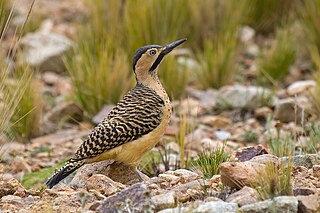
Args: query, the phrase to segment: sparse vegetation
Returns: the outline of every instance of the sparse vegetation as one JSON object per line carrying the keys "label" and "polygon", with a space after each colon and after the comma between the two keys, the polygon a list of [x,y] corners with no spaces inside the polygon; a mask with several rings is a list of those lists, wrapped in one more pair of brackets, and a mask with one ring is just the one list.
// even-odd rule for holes
{"label": "sparse vegetation", "polygon": [[[27,142],[28,140],[37,135],[40,127],[40,117],[42,109],[42,102],[40,97],[39,86],[32,79],[33,73],[32,69],[25,64],[20,64],[15,70],[15,75],[11,83],[7,86],[8,90],[8,93],[12,98],[16,92],[21,86],[23,84],[24,92],[10,121],[13,125],[10,132],[11,132],[13,137],[21,141]],[[24,83],[18,80],[24,78],[30,79]]]}
{"label": "sparse vegetation", "polygon": [[272,44],[270,48],[263,53],[260,59],[259,68],[262,75],[267,79],[273,83],[277,80],[281,80],[289,71],[290,65],[291,67],[295,60],[295,49],[292,34],[289,28],[284,28],[286,29],[281,29],[277,30],[277,33],[275,41]]}
{"label": "sparse vegetation", "polygon": [[273,154],[279,157],[288,156],[292,156],[295,148],[295,145],[293,137],[291,134],[287,133],[284,138],[280,137],[280,130],[278,130],[277,136],[273,138],[269,138],[268,140],[268,144]]}
{"label": "sparse vegetation", "polygon": [[292,189],[291,176],[291,168],[290,159],[287,165],[284,164],[278,165],[272,163],[266,164],[266,169],[262,172],[259,174],[258,179],[255,186],[254,187],[258,192],[259,196],[261,200],[264,200],[278,196],[285,195],[293,195]]}
{"label": "sparse vegetation", "polygon": [[201,153],[198,156],[194,161],[194,166],[198,167],[202,172],[204,177],[206,178],[210,178],[214,175],[218,174],[219,172],[219,167],[221,163],[226,162],[230,158],[230,154],[225,150],[225,145],[221,146],[219,146],[211,150],[205,150]]}

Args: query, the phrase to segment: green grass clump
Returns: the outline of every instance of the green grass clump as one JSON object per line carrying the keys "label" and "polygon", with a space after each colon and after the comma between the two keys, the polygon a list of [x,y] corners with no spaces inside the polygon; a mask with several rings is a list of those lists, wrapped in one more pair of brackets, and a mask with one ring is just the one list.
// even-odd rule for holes
{"label": "green grass clump", "polygon": [[237,46],[237,40],[236,35],[226,35],[214,41],[208,40],[204,43],[204,48],[203,52],[198,52],[197,57],[200,62],[200,68],[197,72],[197,78],[199,86],[203,88],[218,88],[222,86],[232,82],[234,79],[236,68],[236,62],[237,52],[236,54]]}
{"label": "green grass clump", "polygon": [[219,146],[213,150],[205,150],[201,153],[198,156],[195,160],[193,164],[195,166],[201,169],[202,173],[205,178],[210,178],[214,175],[218,174],[219,172],[219,167],[222,163],[227,161],[230,157],[230,153],[226,152],[225,150],[225,146],[223,145],[224,146]]}
{"label": "green grass clump", "polygon": [[288,133],[284,138],[281,138],[279,133],[275,138],[269,138],[268,140],[268,144],[273,154],[279,157],[290,156],[292,156],[294,153],[295,147],[295,143],[293,138],[291,134]]}
{"label": "green grass clump", "polygon": [[75,97],[78,102],[88,114],[90,116],[92,116],[100,110],[104,104],[113,103],[117,103],[120,97],[126,92],[127,92],[132,85],[132,81],[130,77],[130,70],[128,61],[125,52],[120,49],[118,51],[114,52],[108,48],[107,44],[104,44],[97,41],[96,46],[92,48],[91,44],[86,42],[86,40],[79,40],[78,45],[67,58],[66,56],[65,63],[68,71],[71,77]]}
{"label": "green grass clump", "polygon": [[181,98],[184,96],[186,85],[187,87],[188,76],[188,72],[189,72],[188,68],[186,64],[180,64],[176,57],[172,55],[168,55],[164,60],[159,69],[159,76],[164,87],[168,93],[171,100],[176,100]]}
{"label": "green grass clump", "polygon": [[306,132],[309,137],[309,139],[305,145],[305,147],[303,147],[303,151],[306,153],[315,153],[315,154],[319,152],[320,148],[320,127],[314,123],[306,127]]}
{"label": "green grass clump", "polygon": [[245,23],[252,27],[259,33],[271,33],[275,31],[277,27],[281,26],[283,24],[288,22],[291,17],[296,14],[296,10],[299,5],[299,0],[280,0],[282,1],[276,0],[247,0],[247,13],[245,17]]}
{"label": "green grass clump", "polygon": [[23,186],[27,189],[39,185],[41,185],[42,182],[46,180],[54,173],[56,169],[58,169],[62,167],[66,161],[66,160],[63,161],[53,166],[48,168],[44,168],[38,171],[34,172],[28,173],[22,177],[21,181],[20,181]]}
{"label": "green grass clump", "polygon": [[[32,79],[33,72],[30,67],[24,64],[17,66],[14,74],[13,83],[8,85],[8,93],[14,97],[15,92],[21,87],[21,83],[26,84],[22,86],[24,87],[24,92],[10,121],[13,125],[11,129],[11,132],[14,137],[15,138],[21,141],[27,141],[38,134],[39,131],[40,117],[42,109],[42,103],[38,86]],[[19,81],[19,79],[24,78],[25,75],[31,81],[23,82]]]}
{"label": "green grass clump", "polygon": [[305,39],[310,43],[308,44],[310,47],[315,46],[319,49],[320,49],[320,18],[319,20],[320,14],[320,0],[313,0],[309,1],[303,1],[302,7],[300,9],[300,14],[303,28],[304,28],[305,35]]}
{"label": "green grass clump", "polygon": [[190,19],[188,7],[185,0],[147,0],[149,1],[139,0],[134,1],[130,0],[126,2],[125,13],[126,31],[128,43],[128,50],[134,51],[142,45],[151,44],[157,44],[164,45],[181,38],[188,37],[189,25],[189,19]]}
{"label": "green grass clump", "polygon": [[292,35],[289,29],[284,28],[277,31],[276,39],[272,44],[270,48],[262,54],[260,60],[258,69],[260,70],[262,75],[273,83],[275,79],[276,80],[281,80],[289,71],[289,69],[293,64],[295,60],[295,50]]}
{"label": "green grass clump", "polygon": [[256,182],[254,185],[255,190],[256,189],[261,200],[265,200],[267,199],[285,195],[293,195],[292,189],[291,178],[291,168],[290,159],[287,166],[286,164],[277,165],[272,163],[266,164],[266,166],[265,170],[260,173]]}

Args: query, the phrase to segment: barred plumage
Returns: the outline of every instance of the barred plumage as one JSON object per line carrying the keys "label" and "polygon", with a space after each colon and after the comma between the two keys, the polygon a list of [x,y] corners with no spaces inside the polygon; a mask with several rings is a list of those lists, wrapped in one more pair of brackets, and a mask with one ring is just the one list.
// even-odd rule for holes
{"label": "barred plumage", "polygon": [[169,99],[158,78],[157,73],[157,69],[158,65],[166,54],[170,52],[172,49],[185,41],[185,40],[179,40],[163,47],[156,45],[145,46],[139,49],[135,55],[133,62],[134,69],[137,81],[137,85],[126,94],[118,103],[103,121],[98,125],[81,145],[73,157],[59,170],[48,180],[46,184],[51,187],[86,163],[90,163],[108,159],[113,159],[135,167],[138,165],[144,153],[150,150],[157,143],[164,132],[169,120],[171,112],[171,107]]}

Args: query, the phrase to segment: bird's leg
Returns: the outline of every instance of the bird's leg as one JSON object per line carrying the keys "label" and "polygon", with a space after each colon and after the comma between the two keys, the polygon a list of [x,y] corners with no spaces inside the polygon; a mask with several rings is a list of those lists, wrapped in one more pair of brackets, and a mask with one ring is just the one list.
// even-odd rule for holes
{"label": "bird's leg", "polygon": [[142,183],[144,180],[141,175],[139,171],[138,170],[137,168],[135,171],[135,172],[138,178]]}

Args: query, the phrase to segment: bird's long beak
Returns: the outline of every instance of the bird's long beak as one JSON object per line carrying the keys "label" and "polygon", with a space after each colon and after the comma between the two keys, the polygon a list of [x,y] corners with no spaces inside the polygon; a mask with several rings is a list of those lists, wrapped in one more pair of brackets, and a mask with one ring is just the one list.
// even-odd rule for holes
{"label": "bird's long beak", "polygon": [[160,55],[162,54],[165,55],[169,53],[176,47],[183,43],[188,39],[185,38],[183,39],[181,39],[171,43],[165,46],[162,51]]}
{"label": "bird's long beak", "polygon": [[161,47],[161,52],[151,67],[149,71],[151,71],[155,70],[160,63],[164,57],[166,55],[171,52],[174,48],[185,42],[187,39],[185,38],[183,39],[181,39],[171,43],[167,45],[162,48]]}

